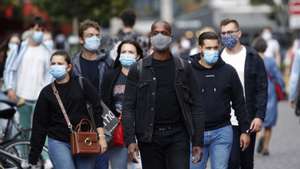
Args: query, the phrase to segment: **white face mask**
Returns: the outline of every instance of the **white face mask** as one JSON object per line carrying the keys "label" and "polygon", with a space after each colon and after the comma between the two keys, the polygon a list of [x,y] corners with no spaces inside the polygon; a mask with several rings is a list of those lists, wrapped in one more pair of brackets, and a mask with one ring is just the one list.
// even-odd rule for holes
{"label": "white face mask", "polygon": [[262,35],[261,35],[264,40],[268,40],[272,39],[272,33],[268,31],[263,31]]}
{"label": "white face mask", "polygon": [[154,49],[160,51],[162,51],[168,48],[170,45],[172,41],[172,40],[171,36],[164,35],[160,33],[159,33],[155,35],[150,38],[151,43]]}
{"label": "white face mask", "polygon": [[181,47],[184,49],[190,49],[191,47],[191,42],[187,39],[182,39],[180,42]]}

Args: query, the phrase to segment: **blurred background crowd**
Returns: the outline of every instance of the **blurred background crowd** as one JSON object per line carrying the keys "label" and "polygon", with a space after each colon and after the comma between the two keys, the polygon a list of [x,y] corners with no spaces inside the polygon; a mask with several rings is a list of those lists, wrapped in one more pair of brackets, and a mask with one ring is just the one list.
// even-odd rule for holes
{"label": "blurred background crowd", "polygon": [[109,52],[115,45],[123,27],[120,14],[125,8],[130,8],[135,12],[136,16],[123,16],[128,25],[133,27],[135,32],[139,35],[137,40],[145,50],[149,45],[148,35],[151,23],[159,18],[166,20],[172,23],[174,40],[172,47],[173,54],[183,56],[197,53],[197,37],[200,33],[200,29],[204,27],[218,28],[219,22],[224,18],[230,17],[239,20],[243,35],[241,40],[243,44],[251,44],[252,40],[262,32],[263,28],[267,28],[271,35],[265,34],[265,39],[269,38],[275,40],[271,46],[277,50],[276,59],[278,65],[284,73],[286,82],[290,71],[290,67],[296,50],[299,46],[298,39],[300,36],[299,31],[300,25],[298,21],[300,17],[300,2],[284,0],[160,0],[131,0],[127,1],[119,0],[103,0],[99,1],[95,0],[74,1],[48,0],[2,0],[0,3],[0,19],[1,23],[0,30],[1,51],[0,56],[0,75],[2,75],[7,50],[9,41],[18,43],[28,37],[28,31],[30,20],[35,16],[41,16],[46,22],[47,31],[44,37],[45,43],[52,49],[63,49],[69,51],[71,56],[78,50],[79,46],[78,26],[79,22],[87,18],[94,20],[100,23],[102,27],[102,38],[101,49]]}
{"label": "blurred background crowd", "polygon": [[101,24],[101,45],[99,50],[110,55],[114,59],[116,55],[117,44],[124,39],[135,39],[141,46],[145,56],[151,52],[150,48],[149,37],[150,28],[153,21],[160,19],[170,22],[173,30],[172,34],[173,40],[171,47],[171,51],[174,56],[187,57],[199,53],[198,40],[198,36],[206,30],[219,32],[219,22],[225,18],[233,18],[239,21],[240,26],[242,33],[241,43],[245,45],[251,45],[253,41],[256,37],[261,36],[267,43],[268,48],[265,52],[266,56],[275,57],[276,63],[282,74],[287,87],[289,87],[289,80],[291,69],[296,53],[300,48],[300,0],[125,0],[42,0],[0,0],[0,78],[3,79],[3,74],[8,54],[11,49],[20,47],[21,42],[31,36],[30,25],[32,19],[38,16],[43,20],[45,27],[43,41],[47,48],[53,52],[57,50],[65,50],[69,52],[70,56],[74,56],[80,49],[79,23],[86,19],[91,19]]}

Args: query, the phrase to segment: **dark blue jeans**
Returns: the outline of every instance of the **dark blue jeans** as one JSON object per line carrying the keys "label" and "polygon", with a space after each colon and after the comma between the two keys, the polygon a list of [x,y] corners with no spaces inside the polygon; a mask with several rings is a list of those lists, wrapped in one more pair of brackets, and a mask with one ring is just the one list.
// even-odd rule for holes
{"label": "dark blue jeans", "polygon": [[142,165],[143,169],[189,169],[190,147],[190,142],[189,137],[184,127],[182,126],[173,127],[169,126],[165,126],[163,127],[155,127],[153,137],[151,143],[139,143],[139,146],[141,155]]}

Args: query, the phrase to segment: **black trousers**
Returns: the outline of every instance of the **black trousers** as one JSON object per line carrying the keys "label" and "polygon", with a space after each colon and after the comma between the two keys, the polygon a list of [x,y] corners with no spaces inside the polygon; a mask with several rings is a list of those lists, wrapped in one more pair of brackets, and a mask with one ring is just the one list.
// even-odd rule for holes
{"label": "black trousers", "polygon": [[233,126],[233,143],[230,157],[229,164],[229,169],[253,169],[254,167],[254,153],[255,147],[256,133],[251,134],[250,137],[251,141],[249,146],[245,151],[241,151],[240,146],[240,142],[239,140],[240,136],[239,127],[237,126]]}
{"label": "black trousers", "polygon": [[144,169],[189,169],[190,147],[190,141],[187,133],[184,127],[169,127],[166,126],[162,127],[155,127],[153,137],[151,143],[139,143],[140,153],[141,153],[142,167]]}

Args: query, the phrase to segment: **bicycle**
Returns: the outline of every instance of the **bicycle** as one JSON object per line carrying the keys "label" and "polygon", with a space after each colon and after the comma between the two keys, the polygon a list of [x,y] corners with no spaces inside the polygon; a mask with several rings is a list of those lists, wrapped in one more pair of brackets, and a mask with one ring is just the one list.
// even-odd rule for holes
{"label": "bicycle", "polygon": [[[28,168],[29,166],[28,161],[28,157],[30,149],[30,142],[28,136],[30,135],[31,129],[24,129],[19,126],[14,117],[17,111],[16,104],[6,100],[0,100],[0,104],[5,104],[7,108],[0,110],[0,119],[4,119],[8,121],[7,122],[5,127],[5,131],[3,135],[2,141],[0,144],[0,162],[2,165],[2,167],[9,168]],[[48,154],[48,148],[44,145],[41,157],[36,166],[36,168],[44,168],[44,163],[45,159],[44,158],[45,154]],[[12,135],[14,128],[17,132],[11,136]],[[0,168],[1,169],[1,164]]]}

